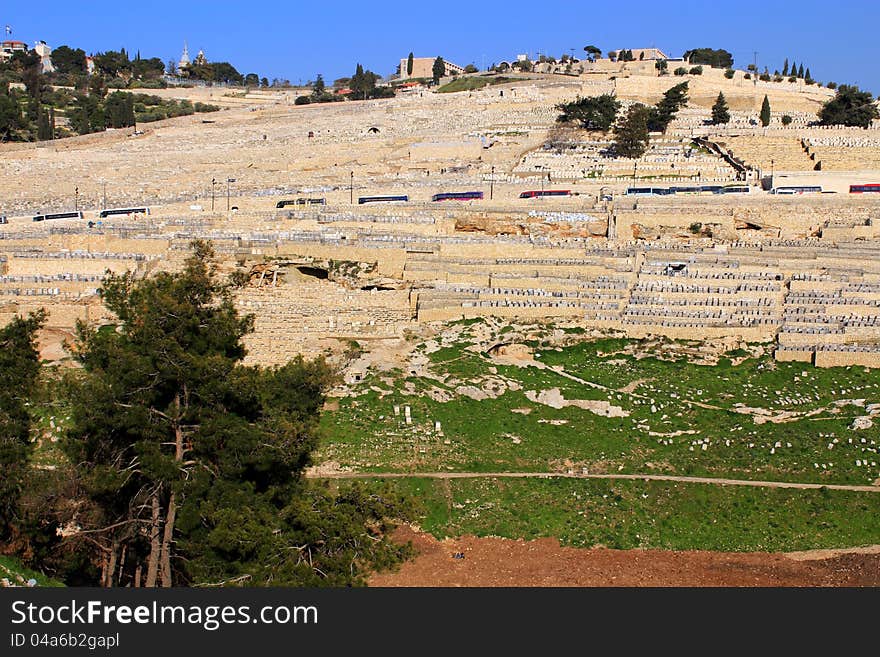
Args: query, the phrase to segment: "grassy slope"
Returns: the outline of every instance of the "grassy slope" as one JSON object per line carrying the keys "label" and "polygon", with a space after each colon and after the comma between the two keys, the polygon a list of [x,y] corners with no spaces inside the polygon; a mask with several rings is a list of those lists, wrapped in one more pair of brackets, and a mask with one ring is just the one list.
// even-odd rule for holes
{"label": "grassy slope", "polygon": [[[753,358],[735,367],[725,358],[715,367],[625,355],[628,340],[603,340],[558,349],[535,342],[537,360],[612,389],[612,393],[584,386],[547,369],[504,366],[465,349],[463,344],[447,344],[429,355],[433,372],[446,377],[441,381],[392,373],[370,376],[322,420],[326,437],[316,457],[358,470],[411,472],[414,478],[392,482],[425,504],[423,526],[437,536],[468,534],[531,538],[552,535],[571,545],[726,550],[790,550],[880,544],[880,494],[819,490],[762,489],[659,482],[580,480],[429,480],[417,478],[420,471],[544,471],[584,467],[594,472],[656,473],[831,483],[867,484],[878,477],[880,429],[850,430],[851,418],[867,413],[863,406],[843,405],[837,414],[826,411],[793,422],[756,424],[751,416],[731,411],[735,404],[802,413],[833,407],[838,399],[866,399],[866,404],[880,403],[880,375],[858,367],[826,369]],[[630,412],[627,418],[604,417],[575,407],[556,409],[529,401],[524,392],[559,387],[566,399],[605,400]],[[522,387],[479,401],[453,393],[462,384],[481,386],[486,377],[505,377]],[[434,401],[424,391],[450,393],[451,401]],[[722,409],[700,408],[683,402],[684,396]],[[637,380],[636,398],[617,391]],[[669,434],[690,429],[700,433],[652,437],[649,432]],[[403,407],[410,406],[413,424],[404,423]],[[434,421],[441,421],[443,435],[434,433]],[[529,408],[528,416],[511,410]]]}
{"label": "grassy slope", "polygon": [[468,534],[519,538],[558,537],[562,543],[578,547],[604,546],[617,549],[649,548],[683,550],[754,551],[784,551],[880,544],[880,495],[845,491],[769,489],[711,486],[657,482],[547,479],[531,480],[460,480],[442,481],[413,478],[391,482],[423,504],[423,528],[439,537]]}
{"label": "grassy slope", "polygon": [[[642,379],[635,391],[645,399],[583,386],[550,370],[499,365],[455,345],[430,354],[436,372],[449,375],[444,382],[397,375],[392,386],[377,377],[368,377],[356,395],[341,400],[339,411],[324,415],[325,440],[318,457],[365,471],[546,471],[569,467],[586,467],[591,472],[659,473],[826,483],[869,484],[880,476],[879,427],[862,430],[848,429],[854,417],[867,413],[863,407],[844,404],[836,414],[823,409],[833,408],[835,399],[866,399],[866,403],[880,403],[880,376],[861,368],[818,369],[795,363],[773,363],[769,356],[732,366],[729,359],[714,367],[621,355],[625,341],[583,343],[563,350],[539,349],[539,360],[549,365],[562,365],[571,374],[616,390]],[[523,393],[558,387],[566,399],[605,400],[628,411],[629,417],[607,417],[574,407],[558,409],[529,401]],[[493,377],[490,368],[521,386],[494,399],[477,400],[454,394],[455,387],[464,383],[479,386],[480,377]],[[814,416],[791,422],[756,424],[751,416],[733,412],[734,404],[801,413],[819,410]],[[446,402],[435,401],[422,392],[431,389],[450,392],[455,398]],[[394,416],[393,406],[411,407],[413,424],[406,425],[402,414]],[[681,401],[687,397],[722,409],[705,409]],[[406,380],[418,390],[418,395],[405,393]],[[441,421],[442,437],[434,432],[434,421]],[[514,413],[511,409],[530,409],[529,414]],[[697,431],[693,434],[669,435],[683,431]]]}

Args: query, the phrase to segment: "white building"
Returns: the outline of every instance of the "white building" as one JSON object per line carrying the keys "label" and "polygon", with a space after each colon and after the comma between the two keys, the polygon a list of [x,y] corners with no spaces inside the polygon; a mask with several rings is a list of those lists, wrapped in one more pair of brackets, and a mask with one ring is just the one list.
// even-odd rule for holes
{"label": "white building", "polygon": [[51,56],[52,49],[47,45],[45,41],[39,41],[35,43],[34,50],[41,60],[41,72],[44,74],[55,72],[54,64],[52,63]]}

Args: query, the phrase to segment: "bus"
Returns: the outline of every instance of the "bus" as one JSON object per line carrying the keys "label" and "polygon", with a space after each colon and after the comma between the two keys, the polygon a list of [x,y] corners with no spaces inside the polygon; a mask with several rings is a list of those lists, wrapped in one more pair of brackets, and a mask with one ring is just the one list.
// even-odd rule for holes
{"label": "bus", "polygon": [[83,211],[74,211],[76,212],[56,213],[49,213],[37,215],[33,217],[33,222],[38,222],[46,220],[65,219],[83,219]]}
{"label": "bus", "polygon": [[148,207],[135,207],[131,208],[124,208],[104,209],[99,214],[99,218],[105,218],[109,216],[117,215],[140,214],[150,215],[150,210]]}
{"label": "bus", "polygon": [[381,195],[379,196],[367,196],[358,198],[358,203],[361,204],[376,202],[408,202],[409,200],[408,195]]}
{"label": "bus", "polygon": [[874,183],[868,184],[850,185],[849,192],[852,193],[880,193],[880,184]]}
{"label": "bus", "polygon": [[747,185],[731,185],[722,187],[714,193],[719,194],[752,194],[752,188]]}
{"label": "bus", "polygon": [[779,186],[771,190],[771,194],[784,194],[789,195],[793,194],[816,193],[822,193],[822,186]]}
{"label": "bus", "polygon": [[451,200],[480,200],[484,198],[484,193],[481,191],[470,191],[468,192],[461,192],[441,193],[435,194],[431,197],[432,202]]}
{"label": "bus", "polygon": [[522,192],[519,196],[519,198],[538,198],[543,197],[566,196],[571,196],[572,194],[570,190],[539,190],[537,191],[531,190]]}
{"label": "bus", "polygon": [[626,190],[624,195],[629,196],[664,196],[674,194],[674,191],[669,188],[657,187],[631,187]]}
{"label": "bus", "polygon": [[283,200],[276,203],[276,208],[280,209],[292,205],[326,205],[326,199],[322,197],[320,198],[309,198],[301,197],[296,199]]}
{"label": "bus", "polygon": [[670,187],[669,192],[673,194],[692,195],[702,195],[713,194],[722,188],[720,185],[702,185],[698,186],[686,186],[688,187],[680,186]]}

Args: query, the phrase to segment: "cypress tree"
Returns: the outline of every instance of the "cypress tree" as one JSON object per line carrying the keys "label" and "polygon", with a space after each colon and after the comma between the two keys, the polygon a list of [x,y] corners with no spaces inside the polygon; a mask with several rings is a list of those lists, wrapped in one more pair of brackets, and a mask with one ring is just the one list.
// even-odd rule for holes
{"label": "cypress tree", "polygon": [[650,107],[637,103],[630,107],[626,115],[614,129],[615,139],[613,145],[614,152],[619,156],[630,158],[639,158],[646,152],[649,141],[648,122],[651,112]]}
{"label": "cypress tree", "polygon": [[784,65],[782,73],[783,76],[787,76],[789,71],[789,61],[787,57],[784,62]]}
{"label": "cypress tree", "polygon": [[42,141],[51,139],[51,130],[48,113],[40,107],[37,122],[37,139]]}
{"label": "cypress tree", "polygon": [[807,68],[805,72],[805,75],[804,79],[807,80],[812,80],[812,78],[811,73],[809,68]]}
{"label": "cypress tree", "polygon": [[729,109],[722,91],[719,94],[715,103],[712,108],[712,123],[716,125],[729,123],[730,119]]}
{"label": "cypress tree", "polygon": [[804,68],[803,64],[800,64],[798,71],[798,77],[802,79],[804,78]]}
{"label": "cypress tree", "polygon": [[769,125],[771,117],[771,110],[769,100],[767,95],[765,95],[760,112],[760,116],[761,124],[765,127]]}
{"label": "cypress tree", "polygon": [[792,62],[792,64],[790,70],[790,75],[796,77],[797,75],[797,66],[795,62]]}
{"label": "cypress tree", "polygon": [[414,53],[410,52],[408,56],[407,62],[407,66],[406,70],[407,76],[411,76],[413,71],[414,63]]}

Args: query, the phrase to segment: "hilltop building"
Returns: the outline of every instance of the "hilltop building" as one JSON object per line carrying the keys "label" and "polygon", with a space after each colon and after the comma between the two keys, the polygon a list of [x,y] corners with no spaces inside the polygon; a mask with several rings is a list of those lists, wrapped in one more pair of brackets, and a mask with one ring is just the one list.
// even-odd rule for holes
{"label": "hilltop building", "polygon": [[[419,78],[433,78],[433,65],[436,57],[413,58],[413,64],[412,73],[407,74],[408,62],[408,58],[405,57],[400,60],[400,79]],[[455,74],[464,74],[464,68],[447,60],[444,58],[445,69],[444,76]]]}
{"label": "hilltop building", "polygon": [[[645,61],[670,60],[670,57],[657,48],[643,48],[639,49],[627,49],[632,53],[634,61]],[[620,50],[617,51],[619,57]]]}
{"label": "hilltop building", "polygon": [[17,52],[27,52],[29,47],[23,42],[12,40],[8,40],[6,41],[0,42],[0,61],[7,61]]}
{"label": "hilltop building", "polygon": [[41,69],[41,73],[46,74],[55,72],[54,64],[52,63],[51,56],[52,49],[47,45],[45,41],[40,41],[35,43],[34,50],[36,54],[40,57]]}

